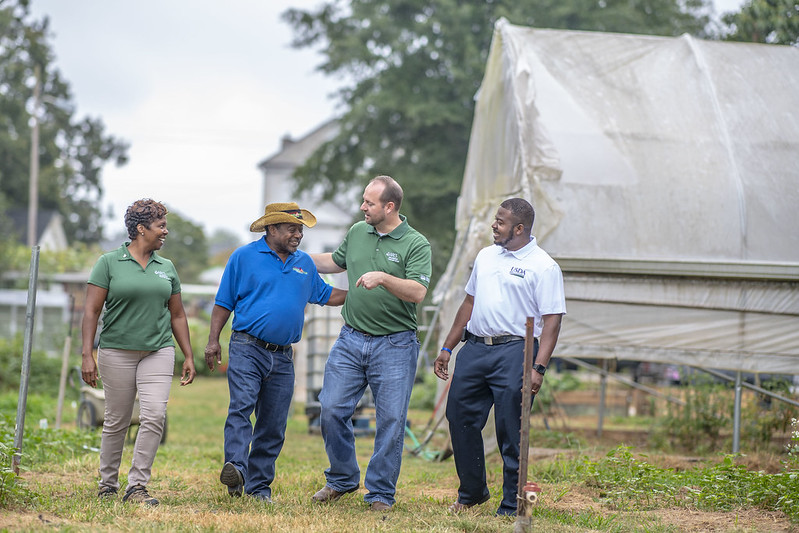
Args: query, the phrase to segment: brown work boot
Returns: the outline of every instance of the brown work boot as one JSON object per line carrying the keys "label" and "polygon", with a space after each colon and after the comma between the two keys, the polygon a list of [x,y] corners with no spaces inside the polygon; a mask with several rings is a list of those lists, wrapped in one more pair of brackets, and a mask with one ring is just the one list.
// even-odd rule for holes
{"label": "brown work boot", "polygon": [[99,489],[98,496],[99,499],[110,499],[115,498],[118,492],[116,488],[110,487],[104,487]]}
{"label": "brown work boot", "polygon": [[462,503],[456,500],[454,503],[452,503],[448,510],[453,513],[458,513],[478,505],[480,505],[486,502],[491,498],[488,496],[481,501],[473,503],[468,504]]}
{"label": "brown work boot", "polygon": [[391,506],[385,502],[379,501],[375,501],[370,504],[370,510],[376,512],[387,512],[391,510]]}
{"label": "brown work boot", "polygon": [[359,487],[359,485],[347,490],[340,492],[327,485],[325,485],[322,489],[312,496],[313,500],[320,503],[331,503],[336,501],[346,494],[356,491]]}
{"label": "brown work boot", "polygon": [[132,501],[131,502],[141,503],[153,507],[158,505],[159,501],[155,498],[149,495],[146,488],[142,485],[135,485],[128,488],[122,500],[124,502]]}

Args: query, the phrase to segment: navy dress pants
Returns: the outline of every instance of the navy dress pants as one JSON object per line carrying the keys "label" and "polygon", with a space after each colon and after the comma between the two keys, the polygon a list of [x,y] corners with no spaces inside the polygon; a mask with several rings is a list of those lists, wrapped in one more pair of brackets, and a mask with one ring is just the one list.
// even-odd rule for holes
{"label": "navy dress pants", "polygon": [[[459,477],[458,502],[465,504],[476,504],[486,502],[490,496],[486,480],[484,445],[481,432],[487,421],[492,405],[494,409],[497,441],[503,461],[503,498],[497,511],[497,515],[515,515],[517,506],[517,495],[521,415],[521,395],[525,344],[522,340],[491,346],[469,340],[457,355],[446,410],[457,473]],[[537,341],[534,348],[537,355]]]}

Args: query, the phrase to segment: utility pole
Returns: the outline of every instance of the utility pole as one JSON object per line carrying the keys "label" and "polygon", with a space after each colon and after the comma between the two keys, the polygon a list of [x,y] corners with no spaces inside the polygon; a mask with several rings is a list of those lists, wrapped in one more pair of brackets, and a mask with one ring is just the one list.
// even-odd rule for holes
{"label": "utility pole", "polygon": [[34,106],[32,116],[33,121],[31,139],[30,170],[29,195],[28,222],[28,235],[27,244],[31,248],[37,245],[38,237],[37,219],[38,215],[38,190],[39,168],[39,115],[41,103],[41,67],[37,64],[34,71],[36,80],[34,88]]}

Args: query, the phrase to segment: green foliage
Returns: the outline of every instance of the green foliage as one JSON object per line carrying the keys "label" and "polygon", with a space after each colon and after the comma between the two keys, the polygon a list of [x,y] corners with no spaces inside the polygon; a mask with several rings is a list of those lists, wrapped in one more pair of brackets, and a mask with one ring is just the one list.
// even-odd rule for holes
{"label": "green foliage", "polygon": [[[735,462],[736,456],[729,455],[716,465],[682,472],[656,467],[641,459],[635,458],[630,447],[619,446],[598,461],[583,458],[579,469],[587,485],[598,489],[601,498],[614,508],[627,510],[666,507],[674,505],[723,512],[754,507],[783,512],[794,522],[799,522],[799,469],[796,461],[785,462],[783,471],[770,475],[760,471],[750,471],[744,466]],[[799,433],[794,438],[799,441]]]}
{"label": "green foliage", "polygon": [[600,491],[600,496],[610,502],[616,509],[647,509],[655,507],[664,501],[672,499],[676,493],[681,478],[670,469],[661,469],[634,457],[631,447],[619,446],[608,453],[606,457],[598,461],[586,460],[583,467],[587,485],[597,487]]}
{"label": "green foliage", "polygon": [[666,415],[657,417],[651,440],[659,447],[666,449],[675,447],[679,449],[690,450],[694,453],[705,453],[715,450],[722,440],[721,430],[731,426],[732,406],[729,395],[722,393],[728,388],[724,385],[716,383],[705,377],[695,374],[687,380],[683,396],[686,403],[683,407],[668,402]]}
{"label": "green foliage", "polygon": [[[83,455],[99,447],[100,434],[74,430],[43,429],[26,422],[22,443],[20,469],[28,469],[46,463],[58,464],[75,457]],[[15,417],[7,415],[4,408],[0,413],[0,509],[12,503],[30,502],[36,496],[26,488],[20,477],[16,475],[11,467],[12,457],[16,451],[14,447],[15,427]],[[28,412],[25,420],[35,418],[34,413]],[[31,403],[29,397],[29,408]]]}
{"label": "green foliage", "polygon": [[416,410],[432,410],[435,406],[436,397],[438,385],[438,379],[429,368],[422,368],[417,374],[411,395],[409,408]]}
{"label": "green foliage", "polygon": [[[733,392],[730,385],[716,382],[707,377],[695,374],[688,378],[683,394],[686,404],[682,406],[667,403],[665,416],[657,416],[650,440],[656,448],[686,450],[700,454],[714,451],[729,439],[729,430],[732,426]],[[747,444],[748,449],[769,449],[773,436],[787,431],[792,419],[799,414],[799,409],[786,403],[760,395],[744,392],[740,440]],[[786,397],[790,397],[789,382],[773,380],[761,384],[767,389]]]}
{"label": "green foliage", "polygon": [[204,232],[201,226],[182,217],[179,213],[170,210],[167,220],[169,234],[162,249],[159,253],[173,262],[177,270],[181,283],[195,283],[199,281],[199,276],[208,266],[208,246]]}
{"label": "green foliage", "polygon": [[739,12],[731,12],[722,16],[722,21],[732,29],[725,39],[733,41],[756,42],[774,44],[795,45],[799,44],[799,2],[795,0],[750,0],[743,5]]}
{"label": "green foliage", "polygon": [[[266,506],[250,498],[230,499],[217,479],[223,461],[222,432],[228,408],[226,384],[221,380],[203,379],[188,387],[174,387],[169,399],[170,437],[159,449],[149,488],[161,502],[155,524],[153,511],[112,500],[98,500],[96,494],[98,433],[41,430],[30,424],[23,443],[22,467],[32,473],[0,486],[1,528],[43,529],[35,515],[59,519],[56,529],[74,531],[110,529],[176,531],[219,531],[221,516],[229,527],[231,518],[249,530],[302,531],[511,531],[513,520],[492,515],[501,497],[502,464],[498,453],[487,456],[488,480],[492,495],[490,503],[457,516],[444,511],[455,496],[458,481],[452,461],[439,462],[405,454],[398,486],[398,502],[389,515],[379,516],[368,512],[362,499],[363,489],[324,509],[322,514],[308,507],[309,497],[325,483],[322,472],[328,463],[320,435],[308,432],[307,419],[299,414],[289,419],[286,442],[278,462],[278,474],[272,487],[279,505]],[[531,462],[529,478],[545,485],[541,503],[532,508],[536,531],[675,532],[713,526],[724,529],[730,515],[749,515],[747,524],[727,529],[738,531],[792,530],[781,515],[755,513],[756,508],[781,512],[799,525],[795,504],[798,458],[790,454],[782,471],[772,474],[745,471],[736,456],[699,464],[695,469],[680,471],[657,467],[658,461],[623,446],[605,456],[567,458]],[[11,455],[13,421],[0,419],[0,483],[10,478],[7,466]],[[730,508],[729,514],[700,515],[690,524],[670,516],[672,509],[705,510],[720,513]],[[356,445],[359,463],[366,466],[373,448],[372,438],[357,438]],[[636,496],[648,490],[651,494],[636,503],[636,497],[623,493],[628,479]],[[789,448],[799,454],[799,428],[794,424],[795,435]],[[769,522],[752,526],[751,516],[765,517]],[[575,500],[567,500],[573,490],[578,493]],[[599,506],[585,501],[592,495]],[[130,458],[130,446],[126,447],[125,457]]]}
{"label": "green foliage", "polygon": [[208,246],[211,256],[209,259],[209,266],[213,266],[224,267],[226,264],[231,254],[235,249],[243,244],[239,236],[231,231],[223,229],[216,229],[208,238]]}
{"label": "green foliage", "polygon": [[[77,242],[64,250],[58,251],[41,250],[39,254],[39,283],[45,283],[49,275],[70,272],[89,272],[99,256],[102,252],[98,246]],[[16,287],[22,289],[27,288],[31,257],[31,249],[26,245],[10,241],[0,241],[0,272],[16,272],[20,274],[16,282]]]}
{"label": "green foliage", "polygon": [[97,242],[103,231],[98,199],[102,196],[101,175],[102,167],[111,160],[120,166],[126,162],[128,145],[105,133],[104,123],[98,119],[76,117],[70,87],[56,67],[49,41],[49,20],[29,20],[28,1],[10,0],[0,3],[0,194],[12,206],[26,206],[28,202],[32,129],[31,110],[37,108],[34,93],[35,79],[41,79],[41,93],[38,104],[39,144],[39,209],[53,209],[63,216],[66,234],[70,241]]}
{"label": "green foliage", "polygon": [[540,411],[546,413],[550,412],[554,405],[555,399],[553,394],[558,392],[578,390],[582,385],[578,377],[572,372],[561,372],[557,373],[549,372],[544,381],[544,385],[536,396],[532,408],[533,412]]}
{"label": "green foliage", "polygon": [[4,439],[0,440],[0,508],[3,508],[12,502],[29,498],[30,494],[24,487],[19,476],[14,471],[12,467],[12,460],[15,450],[13,446],[13,434],[9,443]]}
{"label": "green foliage", "polygon": [[[188,318],[193,355],[198,376],[207,376],[220,375],[221,371],[218,368],[213,371],[209,370],[205,362],[204,355],[204,350],[207,343],[210,330],[210,322],[208,317]],[[222,349],[223,361],[228,353],[228,344],[231,331],[231,326],[232,320],[229,320],[220,334],[220,344]],[[185,355],[181,351],[175,340],[176,353],[175,364],[175,375],[180,376],[182,372],[182,366],[185,359]]]}
{"label": "green foliage", "polygon": [[742,465],[734,463],[734,456],[727,456],[721,463],[699,474],[694,493],[697,508],[724,511],[755,506],[782,511],[794,521],[799,521],[799,469],[788,464],[783,471],[770,475],[760,471],[756,472],[749,471]]}
{"label": "green foliage", "polygon": [[318,69],[330,75],[347,75],[354,83],[338,93],[344,112],[339,120],[340,134],[322,147],[294,175],[299,190],[322,186],[327,200],[351,186],[362,186],[376,174],[390,174],[404,187],[405,197],[401,209],[412,225],[429,238],[433,247],[433,272],[436,279],[447,263],[453,246],[456,202],[460,191],[474,109],[474,97],[482,78],[495,22],[505,16],[511,23],[539,27],[654,34],[659,35],[702,34],[708,18],[701,13],[706,0],[603,0],[497,0],[489,2],[465,2],[454,0],[330,0],[314,10],[290,9],[282,16],[295,30],[294,46],[319,48],[324,59]]}
{"label": "green foliage", "polygon": [[[62,364],[60,358],[50,357],[42,351],[32,350],[31,354],[30,371],[28,389],[31,394],[38,394],[56,397],[58,392]],[[23,353],[23,340],[20,334],[13,339],[0,338],[0,393],[18,391],[20,383]]]}
{"label": "green foliage", "polygon": [[[46,419],[51,423],[55,420],[57,404],[55,395],[44,395],[40,393],[29,391],[26,403],[26,425],[32,424],[37,425],[39,420]],[[17,408],[19,397],[19,389],[18,390],[0,392],[0,412],[14,416],[16,416]],[[71,391],[66,397],[66,401],[78,399],[77,391]]]}
{"label": "green foliage", "polygon": [[[755,394],[755,401],[744,404],[742,415],[741,440],[750,444],[753,449],[767,447],[771,442],[774,435],[784,433],[788,430],[793,419],[799,415],[799,408],[781,401],[776,400],[764,395]],[[776,379],[761,383],[761,387],[784,397],[791,397],[791,383],[783,379]]]}

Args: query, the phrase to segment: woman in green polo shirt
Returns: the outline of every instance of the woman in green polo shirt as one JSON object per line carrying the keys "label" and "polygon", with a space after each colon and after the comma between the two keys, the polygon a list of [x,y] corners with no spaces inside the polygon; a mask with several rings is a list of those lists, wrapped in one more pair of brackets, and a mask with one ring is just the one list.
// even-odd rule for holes
{"label": "woman in green polo shirt", "polygon": [[[96,388],[98,379],[102,377],[105,399],[105,412],[101,444],[99,498],[115,497],[119,489],[118,477],[124,442],[137,393],[140,406],[140,421],[124,501],[139,502],[154,506],[159,502],[147,492],[152,465],[163,433],[167,401],[174,371],[175,351],[173,334],[185,356],[180,385],[191,384],[196,374],[187,320],[181,298],[179,278],[172,262],[155,253],[161,248],[168,233],[166,221],[167,210],[161,203],[144,198],[129,206],[125,215],[125,223],[131,241],[100,257],[89,276],[82,330],[82,379],[91,386]],[[99,318],[105,305],[96,363],[93,348]]]}

